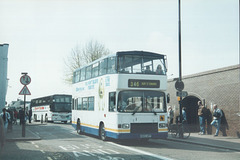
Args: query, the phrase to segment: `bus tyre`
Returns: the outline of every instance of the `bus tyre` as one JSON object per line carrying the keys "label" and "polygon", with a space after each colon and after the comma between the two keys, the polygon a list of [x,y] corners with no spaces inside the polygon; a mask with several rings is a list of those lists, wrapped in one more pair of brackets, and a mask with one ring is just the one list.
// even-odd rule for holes
{"label": "bus tyre", "polygon": [[100,138],[101,140],[106,141],[107,140],[105,128],[103,123],[102,125],[101,123],[100,128],[100,134],[99,132]]}
{"label": "bus tyre", "polygon": [[81,134],[81,129],[80,120],[78,118],[77,125],[76,129],[78,134]]}
{"label": "bus tyre", "polygon": [[34,121],[37,122],[37,116],[38,115],[34,114]]}
{"label": "bus tyre", "polygon": [[45,122],[48,122],[48,118],[46,113],[45,118]]}

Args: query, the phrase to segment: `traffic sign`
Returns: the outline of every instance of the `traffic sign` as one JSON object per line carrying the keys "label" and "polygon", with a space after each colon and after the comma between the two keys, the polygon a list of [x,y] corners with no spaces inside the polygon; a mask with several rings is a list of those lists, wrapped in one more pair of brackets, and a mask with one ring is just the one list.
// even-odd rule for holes
{"label": "traffic sign", "polygon": [[175,84],[175,88],[179,91],[182,91],[184,88],[184,84],[181,80],[177,80]]}
{"label": "traffic sign", "polygon": [[29,90],[26,85],[25,85],[19,93],[19,95],[31,95],[30,91]]}
{"label": "traffic sign", "polygon": [[187,97],[188,96],[188,92],[186,91],[177,91],[176,94],[176,96],[183,97]]}
{"label": "traffic sign", "polygon": [[30,84],[31,80],[30,76],[29,76],[25,74],[26,75],[23,75],[20,79],[21,84],[26,85]]}

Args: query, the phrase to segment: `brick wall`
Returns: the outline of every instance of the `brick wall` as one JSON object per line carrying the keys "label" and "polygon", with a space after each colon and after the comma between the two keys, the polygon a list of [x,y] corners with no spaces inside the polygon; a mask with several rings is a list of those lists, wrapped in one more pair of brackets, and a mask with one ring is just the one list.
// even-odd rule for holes
{"label": "brick wall", "polygon": [[[200,73],[182,77],[182,81],[184,82],[184,91],[188,91],[188,96],[193,96],[198,98],[201,100],[205,100],[207,106],[211,109],[212,105],[216,103],[224,112],[228,123],[229,129],[227,131],[227,135],[237,137],[240,133],[240,75],[240,65],[236,65],[227,67]],[[175,83],[176,82],[170,79],[168,82],[168,92],[171,98],[169,105],[174,106],[179,106],[176,95]],[[178,107],[176,107],[176,111],[178,112]]]}

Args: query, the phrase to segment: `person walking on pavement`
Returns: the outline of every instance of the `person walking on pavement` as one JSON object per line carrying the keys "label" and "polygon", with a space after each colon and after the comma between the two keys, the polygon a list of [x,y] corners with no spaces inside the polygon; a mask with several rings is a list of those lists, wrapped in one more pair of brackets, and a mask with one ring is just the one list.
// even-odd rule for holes
{"label": "person walking on pavement", "polygon": [[198,101],[198,105],[199,107],[198,112],[199,120],[200,130],[199,135],[204,135],[205,133],[205,122],[206,112],[206,108],[203,106],[201,101]]}
{"label": "person walking on pavement", "polygon": [[31,123],[32,111],[31,107],[28,114],[29,122],[30,123]]}
{"label": "person walking on pavement", "polygon": [[2,111],[3,111],[0,115],[2,117],[4,125],[4,130],[6,134],[8,127],[8,123],[10,120],[10,115],[7,111],[6,113],[6,108],[3,108]]}
{"label": "person walking on pavement", "polygon": [[215,128],[216,126],[216,132],[214,136],[218,136],[220,127],[221,125],[221,121],[222,113],[221,108],[220,110],[216,104],[214,104],[213,107],[214,111],[213,112],[213,121],[211,122],[211,126],[212,124]]}

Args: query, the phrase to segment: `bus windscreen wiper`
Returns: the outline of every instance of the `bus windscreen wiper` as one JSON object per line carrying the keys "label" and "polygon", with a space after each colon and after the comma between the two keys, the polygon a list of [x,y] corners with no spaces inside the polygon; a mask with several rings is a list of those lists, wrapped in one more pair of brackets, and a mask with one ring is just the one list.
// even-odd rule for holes
{"label": "bus windscreen wiper", "polygon": [[132,114],[133,116],[135,114],[140,107],[139,106],[135,108]]}

